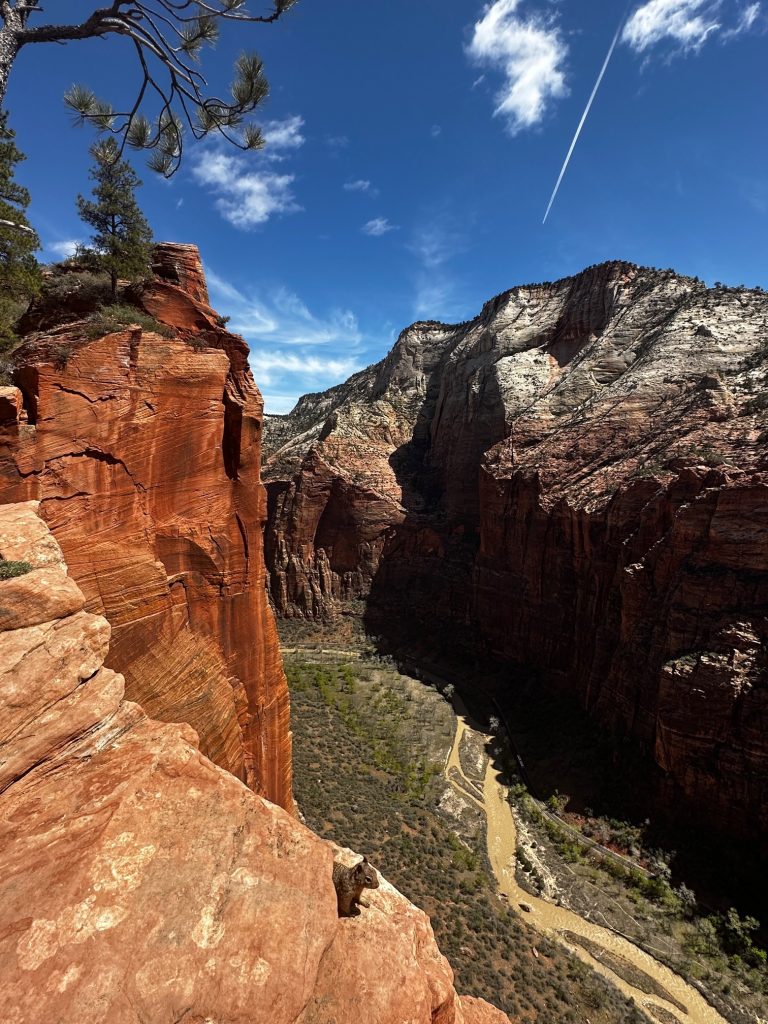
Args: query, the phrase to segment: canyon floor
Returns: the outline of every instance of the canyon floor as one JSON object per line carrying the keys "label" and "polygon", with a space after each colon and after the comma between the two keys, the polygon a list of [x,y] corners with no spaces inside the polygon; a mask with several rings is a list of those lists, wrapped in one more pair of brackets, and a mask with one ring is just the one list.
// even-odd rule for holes
{"label": "canyon floor", "polygon": [[631,872],[591,856],[562,829],[551,824],[509,769],[509,750],[469,718],[452,689],[445,692],[401,674],[388,659],[373,657],[354,629],[340,632],[336,643],[321,637],[311,646],[289,626],[283,638],[296,741],[296,796],[303,815],[319,834],[366,852],[408,897],[430,914],[438,941],[452,961],[462,988],[499,1006],[519,1021],[660,1022],[664,1024],[746,1024],[764,1019],[768,995],[765,972],[726,955],[713,944],[707,917],[687,918],[675,889],[649,881],[651,874],[643,870],[645,851],[634,850],[638,867]]}

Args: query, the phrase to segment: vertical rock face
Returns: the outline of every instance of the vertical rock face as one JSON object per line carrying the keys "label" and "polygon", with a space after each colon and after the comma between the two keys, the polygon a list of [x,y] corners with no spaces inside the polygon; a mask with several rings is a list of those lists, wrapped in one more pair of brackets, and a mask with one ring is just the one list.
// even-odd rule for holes
{"label": "vertical rock face", "polygon": [[378,633],[456,638],[517,665],[533,666],[547,684],[572,691],[616,736],[636,740],[656,761],[665,794],[719,828],[764,836],[768,827],[768,402],[768,295],[757,290],[708,288],[694,279],[612,262],[557,283],[513,289],[488,303],[476,320],[457,326],[418,324],[404,332],[385,361],[321,396],[307,396],[288,417],[267,417],[265,478],[270,492],[267,554],[275,605],[283,615],[332,616],[347,596],[363,598]]}
{"label": "vertical rock face", "polygon": [[163,326],[162,333],[137,326],[106,333],[91,321],[76,321],[29,335],[18,353],[15,375],[24,406],[15,418],[10,398],[0,408],[0,479],[5,500],[35,499],[64,552],[71,573],[85,595],[87,611],[107,616],[112,628],[111,664],[125,676],[128,696],[161,721],[187,721],[198,733],[204,754],[283,807],[292,807],[288,696],[272,614],[265,595],[262,533],[267,501],[260,480],[261,398],[248,369],[246,343],[225,331],[209,305],[199,254],[194,246],[161,245],[156,249],[154,281],[133,299]]}
{"label": "vertical rock face", "polygon": [[30,562],[33,571],[0,585],[0,1018],[22,1024],[61,1020],[81,1024],[235,1020],[247,1024],[508,1024],[507,1017],[479,1000],[461,1001],[454,990],[452,969],[437,948],[428,919],[384,880],[359,918],[339,920],[332,876],[333,856],[350,857],[322,841],[283,810],[261,798],[203,756],[188,725],[160,724],[123,698],[124,678],[103,665],[111,659],[109,622],[88,610],[84,594],[67,574],[60,548],[37,513],[37,502],[0,506],[0,557]]}

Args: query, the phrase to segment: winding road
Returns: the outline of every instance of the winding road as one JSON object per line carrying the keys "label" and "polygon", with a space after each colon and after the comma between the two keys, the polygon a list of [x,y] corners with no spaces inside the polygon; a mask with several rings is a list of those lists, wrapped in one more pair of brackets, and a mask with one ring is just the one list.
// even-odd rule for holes
{"label": "winding road", "polygon": [[[659,1024],[728,1024],[694,987],[650,955],[616,933],[587,921],[572,911],[531,895],[519,886],[516,880],[517,829],[506,787],[501,780],[499,771],[488,758],[482,792],[464,773],[459,756],[462,739],[466,733],[473,733],[485,743],[489,738],[467,716],[466,709],[459,698],[453,700],[457,725],[452,748],[445,766],[445,779],[462,798],[476,805],[484,812],[487,823],[487,845],[490,862],[500,893],[512,904],[524,904],[530,911],[524,917],[533,927],[556,939],[635,1002]],[[641,983],[637,973],[645,976],[644,989],[635,986]],[[590,950],[579,944],[580,939]]]}

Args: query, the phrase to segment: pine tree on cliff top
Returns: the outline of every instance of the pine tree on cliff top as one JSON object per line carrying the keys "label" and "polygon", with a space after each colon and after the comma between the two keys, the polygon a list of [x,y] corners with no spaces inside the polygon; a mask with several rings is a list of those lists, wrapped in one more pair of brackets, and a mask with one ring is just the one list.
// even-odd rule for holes
{"label": "pine tree on cliff top", "polygon": [[39,238],[28,222],[26,212],[30,199],[28,190],[14,181],[15,166],[25,158],[15,145],[15,134],[7,125],[7,114],[1,112],[0,117],[0,345],[12,337],[10,321],[18,310],[18,304],[32,297],[40,289],[40,272],[34,254],[40,247]]}
{"label": "pine tree on cliff top", "polygon": [[80,251],[95,267],[109,274],[113,301],[117,299],[117,283],[120,278],[137,279],[149,273],[152,244],[152,231],[133,194],[141,182],[130,164],[121,158],[119,144],[114,138],[107,138],[96,143],[90,150],[95,162],[89,176],[95,183],[92,201],[78,195],[77,204],[81,219],[93,229],[92,246]]}

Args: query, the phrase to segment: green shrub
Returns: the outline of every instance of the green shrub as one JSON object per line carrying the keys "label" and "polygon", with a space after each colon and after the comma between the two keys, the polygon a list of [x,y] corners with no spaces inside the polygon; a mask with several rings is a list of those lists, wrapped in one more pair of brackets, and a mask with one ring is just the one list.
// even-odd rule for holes
{"label": "green shrub", "polygon": [[137,325],[143,330],[153,332],[167,338],[174,337],[176,333],[173,329],[161,323],[152,317],[133,306],[119,303],[105,306],[91,315],[88,319],[90,325],[87,332],[89,338],[94,339],[110,333],[114,333],[128,326]]}
{"label": "green shrub", "polygon": [[18,577],[29,573],[34,568],[31,564],[25,561],[20,561],[0,559],[0,580],[6,580]]}

